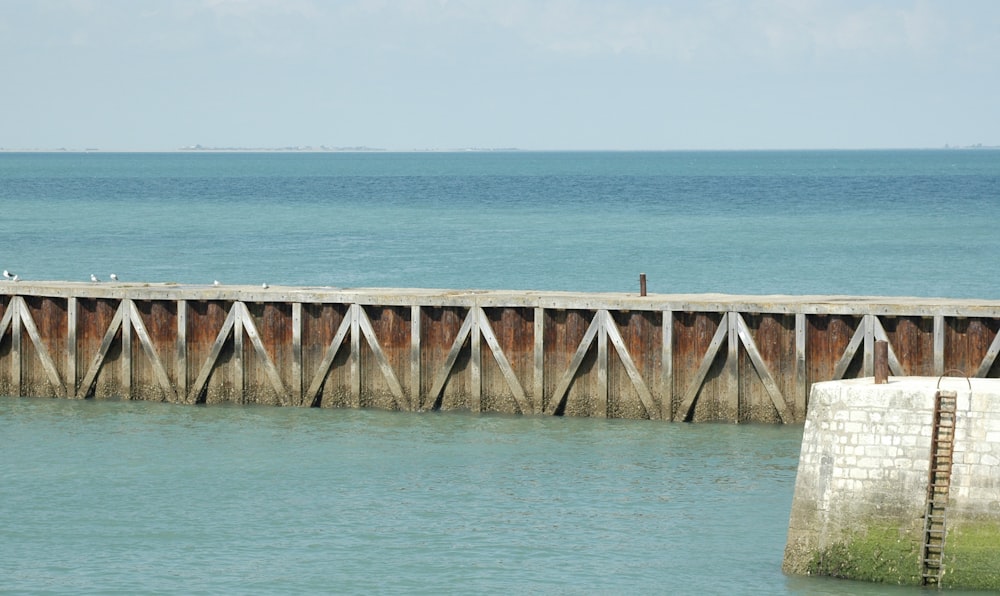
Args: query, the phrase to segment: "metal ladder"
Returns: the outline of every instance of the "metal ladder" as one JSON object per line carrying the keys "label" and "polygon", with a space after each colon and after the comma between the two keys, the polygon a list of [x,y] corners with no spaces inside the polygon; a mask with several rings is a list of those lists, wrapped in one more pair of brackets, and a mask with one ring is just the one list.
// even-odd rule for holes
{"label": "metal ladder", "polygon": [[926,586],[940,586],[944,572],[944,553],[946,534],[946,508],[949,496],[954,448],[957,404],[957,391],[939,390],[935,394],[929,477],[924,525],[924,536],[921,556],[922,564],[922,583]]}

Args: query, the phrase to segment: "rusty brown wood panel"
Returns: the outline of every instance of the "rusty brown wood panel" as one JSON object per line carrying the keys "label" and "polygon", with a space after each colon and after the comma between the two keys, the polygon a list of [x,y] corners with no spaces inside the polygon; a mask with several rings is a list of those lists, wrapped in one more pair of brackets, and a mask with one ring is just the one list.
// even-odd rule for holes
{"label": "rusty brown wood panel", "polygon": [[[971,377],[976,374],[991,345],[1000,331],[1000,320],[959,317],[946,319],[945,334],[945,369],[956,369]],[[1000,361],[995,361],[990,368],[988,377],[1000,377]]]}
{"label": "rusty brown wood panel", "polygon": [[[194,389],[193,385],[208,360],[214,345],[232,307],[232,301],[188,301],[186,336],[188,344],[187,357],[188,387]],[[230,334],[224,342],[222,351],[215,362],[207,384],[203,391],[194,397],[196,402],[215,403],[228,402],[243,403],[242,392],[242,379],[238,370],[239,360],[234,350],[235,338]]]}
{"label": "rusty brown wood panel", "polygon": [[[807,318],[808,326],[807,334],[808,338],[806,354],[808,384],[833,379],[835,367],[843,355],[854,334],[863,323],[863,318],[859,316],[839,315],[812,315]],[[860,348],[843,378],[857,378],[862,372],[862,356]]]}
{"label": "rusty brown wood panel", "polygon": [[656,407],[652,415],[646,408],[639,390],[629,373],[624,359],[614,347],[609,347],[609,417],[645,419],[659,417],[658,385],[657,381],[661,374],[662,366],[662,346],[661,313],[650,311],[612,311],[610,319],[617,329],[624,343],[627,356],[638,371],[643,385],[654,397]]}
{"label": "rusty brown wood panel", "polygon": [[712,362],[704,381],[700,384],[690,412],[683,411],[683,396],[697,384],[696,374],[705,358],[709,347],[722,321],[722,313],[686,312],[676,312],[674,318],[674,392],[675,398],[673,419],[698,421],[717,420],[734,420],[735,412],[729,418],[725,417],[727,408],[725,392],[720,380],[726,359],[726,342],[722,345],[719,352]]}
{"label": "rusty brown wood panel", "polygon": [[[78,303],[77,326],[77,370],[81,378],[87,374],[99,354],[101,345],[120,305],[120,299],[80,299]],[[79,387],[84,396],[90,396],[98,399],[119,398],[125,397],[121,393],[122,379],[120,361],[122,357],[121,330],[116,333],[107,353],[100,363],[100,368],[92,387]]]}
{"label": "rusty brown wood panel", "polygon": [[350,345],[349,340],[341,347],[328,371],[320,371],[321,365],[332,342],[347,317],[349,305],[343,304],[327,304],[307,303],[302,306],[302,366],[303,384],[307,389],[318,371],[323,374],[324,379],[319,396],[304,395],[304,404],[326,407],[347,407],[350,403],[349,353]]}
{"label": "rusty brown wood panel", "polygon": [[[12,330],[8,328],[0,337],[0,395],[14,395],[20,392],[20,388],[14,386],[13,379],[13,371],[15,364],[13,361],[12,350],[13,342],[12,335]],[[0,295],[0,319],[1,321],[8,312],[13,296],[7,295]]]}
{"label": "rusty brown wood panel", "polygon": [[[593,311],[550,309],[546,311],[547,322],[545,326],[544,346],[545,358],[545,412],[553,409],[554,396],[581,343],[597,313]],[[575,377],[569,387],[560,407],[556,408],[554,412],[572,416],[590,416],[599,415],[598,409],[606,409],[606,404],[597,403],[596,397],[599,391],[597,375],[597,345],[594,341],[589,347]]]}
{"label": "rusty brown wood panel", "polygon": [[[244,364],[243,389],[244,399],[250,402],[269,405],[280,405],[289,401],[294,381],[291,376],[293,358],[292,353],[292,320],[290,303],[266,303],[253,302],[244,304],[264,349],[265,355],[259,354],[252,338],[248,336],[247,325],[244,325],[244,339],[242,343],[242,360]],[[281,390],[275,387],[270,372],[272,365],[277,371],[282,383]]]}
{"label": "rusty brown wood panel", "polygon": [[765,367],[764,372],[758,370],[748,352],[747,346],[741,344],[739,368],[740,383],[739,394],[739,422],[784,422],[774,401],[775,397],[768,391],[764,378],[774,381],[781,394],[790,415],[795,419],[804,413],[804,396],[796,395],[795,332],[795,315],[749,313],[742,316]]}
{"label": "rusty brown wood panel", "polygon": [[[404,392],[408,393],[410,369],[410,345],[411,339],[410,308],[402,306],[365,306],[364,311],[374,331],[377,346],[388,361],[392,373]],[[359,344],[361,351],[361,372],[362,406],[394,410],[401,409],[408,409],[409,402],[408,397],[402,402],[394,394],[391,382],[380,368],[375,351],[368,338],[363,337]]]}
{"label": "rusty brown wood panel", "polygon": [[881,317],[880,321],[890,344],[906,375],[932,376],[934,372],[933,317],[905,317]]}
{"label": "rusty brown wood panel", "polygon": [[[177,388],[177,363],[174,357],[177,339],[177,303],[173,301],[155,300],[157,301],[138,301],[134,303],[142,324],[146,331],[161,365],[167,373],[173,387]],[[161,386],[155,368],[155,364],[144,351],[138,334],[133,334],[132,361],[132,383],[133,395],[140,399],[159,401],[176,401],[184,395],[179,396],[174,392],[168,392]]]}
{"label": "rusty brown wood panel", "polygon": [[422,400],[421,409],[469,409],[472,391],[471,382],[471,348],[468,341],[463,342],[440,395],[430,395],[432,390],[446,366],[448,358],[470,309],[457,307],[426,307],[421,309],[421,356]]}
{"label": "rusty brown wood panel", "polygon": [[65,359],[58,357],[65,353],[67,330],[65,300],[56,298],[27,296],[23,299],[29,315],[38,332],[42,345],[38,346],[30,339],[26,328],[22,332],[22,361],[21,394],[51,397],[63,397],[63,387],[55,386],[42,359],[47,359],[56,368],[56,372],[65,387],[66,383]]}
{"label": "rusty brown wood panel", "polygon": [[483,411],[527,413],[522,411],[515,394],[500,364],[501,359],[506,360],[515,376],[518,386],[528,399],[533,399],[532,394],[534,355],[534,311],[530,308],[487,308],[483,309],[488,324],[500,348],[500,354],[495,354],[485,339],[482,343],[482,380],[483,386],[482,407]]}

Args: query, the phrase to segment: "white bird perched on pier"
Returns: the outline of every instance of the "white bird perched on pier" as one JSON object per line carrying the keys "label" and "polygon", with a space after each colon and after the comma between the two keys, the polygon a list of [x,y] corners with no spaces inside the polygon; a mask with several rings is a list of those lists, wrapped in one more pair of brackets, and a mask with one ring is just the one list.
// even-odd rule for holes
{"label": "white bird perched on pier", "polygon": [[3,274],[4,278],[11,280],[17,275],[11,274],[8,270],[4,269]]}
{"label": "white bird perched on pier", "polygon": [[90,280],[93,282],[99,282],[99,280],[95,274],[91,274],[90,276]]}
{"label": "white bird perched on pier", "polygon": [[113,273],[111,273],[110,276],[109,276],[112,281],[118,281],[118,277],[117,274]]}
{"label": "white bird perched on pier", "polygon": [[263,282],[261,287],[265,289],[267,289],[269,287],[267,283],[265,282]]}
{"label": "white bird perched on pier", "polygon": [[220,284],[221,283],[217,280],[214,280],[213,282],[213,286],[219,286]]}

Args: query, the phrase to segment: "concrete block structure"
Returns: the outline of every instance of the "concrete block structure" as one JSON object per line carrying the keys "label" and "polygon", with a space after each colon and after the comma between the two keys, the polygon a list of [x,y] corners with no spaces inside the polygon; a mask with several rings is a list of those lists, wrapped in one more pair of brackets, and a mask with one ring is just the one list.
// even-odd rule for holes
{"label": "concrete block structure", "polygon": [[[947,377],[891,377],[887,384],[875,384],[871,378],[823,382],[812,386],[791,513],[784,562],[785,573],[822,575],[878,582],[995,590],[1000,588],[1000,380]],[[952,414],[942,413],[937,393],[952,397]]]}

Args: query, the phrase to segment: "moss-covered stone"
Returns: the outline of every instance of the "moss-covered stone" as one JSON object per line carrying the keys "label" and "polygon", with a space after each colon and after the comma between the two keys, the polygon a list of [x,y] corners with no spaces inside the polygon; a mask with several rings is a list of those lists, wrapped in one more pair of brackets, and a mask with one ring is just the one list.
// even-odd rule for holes
{"label": "moss-covered stone", "polygon": [[[922,533],[915,530],[908,531],[885,527],[871,527],[866,531],[853,534],[815,554],[806,569],[809,574],[873,582],[908,585],[922,584],[920,559]],[[953,524],[949,526],[944,555],[945,571],[941,586],[946,587],[979,590],[1000,590],[1000,523],[993,522]]]}
{"label": "moss-covered stone", "polygon": [[945,575],[942,581],[942,586],[978,590],[1000,590],[1000,522],[968,522],[959,524],[949,524],[944,554]]}
{"label": "moss-covered stone", "polygon": [[879,527],[873,526],[864,531],[845,537],[843,541],[833,544],[814,555],[807,568],[809,574],[882,583],[916,585],[921,583],[921,568],[919,563],[921,546],[919,539],[913,532],[902,531],[895,527]]}

